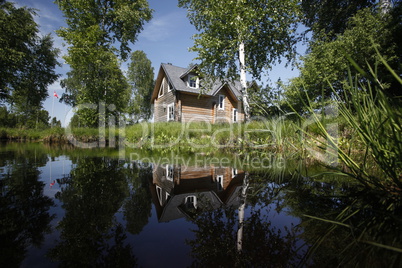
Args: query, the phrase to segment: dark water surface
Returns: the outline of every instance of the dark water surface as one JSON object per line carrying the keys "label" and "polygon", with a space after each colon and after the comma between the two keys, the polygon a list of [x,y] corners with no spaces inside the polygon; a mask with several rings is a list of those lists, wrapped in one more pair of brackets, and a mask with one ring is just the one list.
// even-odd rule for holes
{"label": "dark water surface", "polygon": [[0,145],[0,267],[241,267],[330,267],[334,266],[383,267],[401,267],[401,245],[402,227],[400,203],[365,193],[354,182],[331,175],[312,176],[323,171],[311,166],[307,169],[302,161],[286,161],[279,167],[253,168],[248,165],[205,165],[172,163],[160,161],[149,163],[119,159],[117,151],[96,149],[82,150],[37,144],[10,143]]}

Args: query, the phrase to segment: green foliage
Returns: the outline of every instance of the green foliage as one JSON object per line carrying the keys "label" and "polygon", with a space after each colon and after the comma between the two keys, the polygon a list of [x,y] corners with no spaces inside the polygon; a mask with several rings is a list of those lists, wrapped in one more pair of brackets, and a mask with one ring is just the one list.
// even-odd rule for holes
{"label": "green foliage", "polygon": [[[281,87],[273,88],[267,85],[265,87],[257,85],[254,81],[248,88],[249,99],[250,105],[250,114],[252,118],[261,117],[265,117],[276,116],[282,114],[279,104],[280,104],[279,99],[280,94],[279,89]],[[280,81],[277,83],[281,83]]]}
{"label": "green foliage", "polygon": [[138,0],[134,2],[129,0],[114,0],[96,1],[86,2],[88,1],[74,0],[68,1],[56,0],[56,2],[66,18],[67,28],[60,29],[58,33],[67,41],[67,43],[73,46],[70,50],[77,50],[75,52],[81,56],[87,52],[84,48],[89,47],[97,46],[111,49],[113,44],[117,41],[120,45],[120,50],[119,55],[125,60],[130,50],[129,43],[134,43],[137,39],[138,35],[143,28],[144,23],[151,19],[153,10],[149,9],[147,0]]}
{"label": "green foliage", "polygon": [[[334,90],[340,115],[342,119],[346,122],[347,128],[353,130],[357,136],[360,143],[359,148],[361,154],[356,155],[350,152],[357,148],[349,144],[346,148],[340,146],[336,139],[321,121],[318,117],[314,117],[319,133],[326,141],[316,140],[322,146],[327,146],[327,141],[339,160],[348,168],[339,170],[343,173],[355,179],[368,188],[374,190],[379,190],[384,193],[391,196],[400,194],[402,187],[402,141],[401,128],[402,112],[400,108],[400,100],[396,99],[392,99],[384,93],[385,86],[379,82],[374,87],[369,83],[361,83],[356,79],[350,78],[350,83],[345,85],[345,97],[339,96]],[[379,81],[378,77],[373,72],[372,75],[373,80]],[[310,105],[309,109],[312,114],[314,110]],[[384,64],[387,63],[382,59]],[[395,106],[395,102],[399,104]]]}
{"label": "green foliage", "polygon": [[358,11],[367,7],[373,7],[377,1],[373,0],[308,0],[302,0],[301,5],[304,14],[303,23],[315,33],[323,32],[331,37],[331,39],[336,37],[336,35],[344,32],[347,27],[347,23],[350,17],[353,17]]}
{"label": "green foliage", "polygon": [[131,54],[131,62],[129,65],[127,74],[129,83],[131,88],[131,97],[129,102],[127,111],[129,115],[132,122],[130,123],[137,123],[141,119],[147,120],[151,118],[152,110],[150,101],[153,90],[154,84],[154,69],[151,65],[151,61],[147,58],[146,54],[142,51],[137,50]]}
{"label": "green foliage", "polygon": [[40,110],[35,110],[28,114],[16,113],[8,110],[7,107],[3,106],[4,107],[0,107],[0,127],[15,128],[30,128],[43,130],[49,127],[49,121],[50,117],[48,112],[42,109]]}
{"label": "green foliage", "polygon": [[56,117],[53,117],[51,121],[51,126],[53,127],[57,127],[61,128],[61,122],[59,119],[58,121]]}
{"label": "green foliage", "polygon": [[[62,97],[63,101],[74,106],[92,104],[98,106],[90,108],[79,107],[78,113],[81,120],[81,126],[95,127],[104,125],[110,116],[116,118],[125,111],[129,96],[129,86],[120,68],[120,63],[117,57],[118,54],[124,61],[130,51],[129,43],[134,43],[145,22],[150,20],[152,11],[148,7],[147,0],[142,0],[134,2],[125,0],[85,2],[77,0],[71,1],[56,1],[66,18],[67,28],[62,28],[56,32],[69,44],[68,54],[65,59],[72,69],[68,74],[68,78],[62,81],[62,85],[67,91]],[[120,45],[120,51],[116,50],[114,46],[117,41]],[[105,111],[101,111],[101,105],[105,105]]]}
{"label": "green foliage", "polygon": [[[81,58],[77,63],[72,57],[67,60],[73,70],[68,73],[68,78],[63,80],[61,84],[66,90],[68,94],[63,94],[63,100],[67,99],[69,103],[75,106],[82,104],[77,111],[78,117],[81,126],[95,127],[99,125],[101,120],[107,121],[109,116],[116,118],[125,111],[129,97],[129,86],[121,70],[117,59],[113,53],[104,49],[94,47],[87,51],[85,58]],[[85,107],[86,104],[93,104],[96,106],[89,108]],[[104,112],[100,112],[102,104],[104,107]]]}
{"label": "green foliage", "polygon": [[240,43],[244,42],[246,63],[247,69],[254,77],[259,78],[263,69],[271,67],[274,62],[283,56],[288,59],[292,59],[295,53],[294,46],[296,42],[295,29],[298,18],[298,1],[291,0],[281,1],[246,1],[242,0],[234,1],[225,1],[215,0],[206,2],[201,0],[179,0],[179,6],[187,8],[190,21],[200,33],[193,36],[195,44],[190,50],[198,52],[197,59],[201,60],[200,68],[206,73],[223,77],[237,78],[240,70],[237,62]]}
{"label": "green foliage", "polygon": [[[302,58],[303,64],[300,70],[300,76],[291,80],[291,83],[285,89],[285,100],[298,111],[303,111],[306,94],[314,102],[318,103],[333,96],[333,89],[342,96],[348,81],[348,71],[350,64],[350,59],[354,60],[358,66],[373,66],[378,78],[383,82],[386,90],[391,95],[400,95],[399,87],[386,68],[383,64],[379,64],[380,60],[376,50],[379,50],[387,62],[389,62],[394,67],[398,65],[398,59],[395,55],[395,49],[396,45],[393,41],[393,35],[387,24],[387,19],[381,14],[375,13],[368,9],[358,11],[356,15],[349,20],[346,30],[334,40],[325,35],[313,40],[310,44],[310,53],[306,56]],[[359,81],[370,81],[371,77],[353,70],[353,74]]]}
{"label": "green foliage", "polygon": [[33,18],[35,12],[31,9],[25,7],[17,8],[11,2],[1,1],[0,6],[0,23],[2,26],[0,30],[0,101],[6,101],[10,106],[12,111],[19,117],[18,124],[27,127],[37,127],[37,123],[31,122],[42,118],[43,111],[42,110],[44,101],[48,95],[47,91],[47,87],[57,80],[58,76],[54,70],[57,64],[58,66],[57,57],[59,53],[58,49],[53,48],[53,41],[49,34],[40,38],[38,27]]}

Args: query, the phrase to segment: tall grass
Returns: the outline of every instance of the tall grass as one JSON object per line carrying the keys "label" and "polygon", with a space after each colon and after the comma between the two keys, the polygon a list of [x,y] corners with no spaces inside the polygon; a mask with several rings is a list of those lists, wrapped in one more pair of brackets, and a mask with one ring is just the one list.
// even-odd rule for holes
{"label": "tall grass", "polygon": [[[339,143],[339,138],[332,135],[323,121],[319,116],[315,115],[314,118],[317,131],[322,138],[316,138],[315,140],[321,148],[328,146],[332,148],[333,156],[339,158],[343,166],[341,172],[357,180],[366,187],[372,189],[378,189],[394,194],[402,192],[402,133],[401,129],[402,111],[400,100],[391,98],[385,94],[385,85],[382,84],[372,69],[370,69],[370,81],[364,83],[350,77],[349,82],[344,88],[344,95],[340,96],[334,89],[333,91],[335,98],[334,104],[338,107],[339,116],[349,130],[353,131],[359,143],[360,154],[354,154],[352,150],[357,148],[350,144],[346,146]],[[313,106],[309,105],[309,112],[314,114]],[[402,82],[399,77],[395,75],[402,87]],[[311,136],[311,132],[306,134]]]}
{"label": "tall grass", "polygon": [[176,122],[146,123],[137,124],[126,128],[125,133],[125,137],[128,143],[131,147],[155,149],[169,147],[172,149],[199,151],[229,150],[233,152],[242,153],[254,150],[267,150],[274,152],[296,151],[299,149],[296,144],[299,140],[298,129],[297,125],[293,122],[281,117],[248,122],[232,124],[226,123],[210,124],[203,122],[180,123]]}

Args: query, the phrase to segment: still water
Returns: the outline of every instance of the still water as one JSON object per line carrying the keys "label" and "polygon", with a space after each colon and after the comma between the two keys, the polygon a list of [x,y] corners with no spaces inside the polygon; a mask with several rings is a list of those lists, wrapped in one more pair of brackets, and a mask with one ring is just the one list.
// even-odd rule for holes
{"label": "still water", "polygon": [[163,156],[141,158],[156,161],[150,162],[119,158],[117,151],[102,149],[83,149],[35,144],[10,143],[0,145],[0,267],[248,267],[327,267],[348,266],[371,267],[401,267],[401,210],[398,204],[362,194],[361,188],[352,181],[323,173],[322,169],[309,165],[307,169],[302,160],[282,161],[282,165],[262,168],[254,168],[229,161],[225,164],[189,161],[179,162],[159,161]]}

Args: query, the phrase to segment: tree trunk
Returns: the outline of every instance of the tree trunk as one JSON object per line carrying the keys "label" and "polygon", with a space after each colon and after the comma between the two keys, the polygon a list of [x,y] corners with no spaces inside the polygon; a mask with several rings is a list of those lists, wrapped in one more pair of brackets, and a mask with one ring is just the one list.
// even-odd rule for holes
{"label": "tree trunk", "polygon": [[248,172],[245,172],[245,176],[243,180],[243,183],[242,190],[240,198],[241,198],[241,203],[238,210],[238,215],[239,223],[237,233],[237,244],[236,242],[237,250],[238,252],[242,252],[243,248],[243,238],[244,228],[245,208],[246,204],[247,192],[249,186],[248,177]]}
{"label": "tree trunk", "polygon": [[247,86],[246,75],[245,58],[245,54],[244,43],[242,40],[239,45],[239,55],[240,75],[241,91],[242,95],[243,105],[245,118],[245,122],[250,120],[250,107],[248,99]]}
{"label": "tree trunk", "polygon": [[380,0],[380,9],[383,14],[388,14],[391,8],[391,1],[389,0]]}

